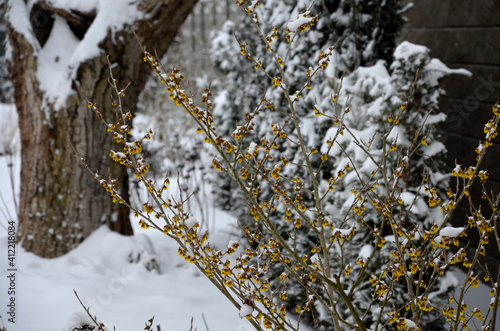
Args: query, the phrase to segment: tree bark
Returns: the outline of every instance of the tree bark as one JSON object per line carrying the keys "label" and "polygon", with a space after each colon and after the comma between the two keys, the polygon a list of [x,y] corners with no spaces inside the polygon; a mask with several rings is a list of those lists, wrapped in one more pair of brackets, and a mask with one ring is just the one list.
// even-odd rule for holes
{"label": "tree bark", "polygon": [[116,114],[111,104],[112,89],[108,81],[109,75],[107,56],[113,65],[113,74],[121,88],[131,83],[126,92],[125,110],[135,111],[139,95],[143,88],[150,72],[144,63],[141,49],[130,28],[134,28],[143,45],[150,46],[161,57],[172,42],[177,31],[191,11],[197,0],[150,0],[141,2],[139,9],[143,18],[113,34],[109,31],[106,38],[99,43],[100,55],[81,63],[76,70],[76,77],[72,82],[73,93],[65,101],[63,109],[55,109],[54,104],[47,103],[36,76],[37,68],[37,49],[42,48],[50,35],[51,25],[42,17],[53,17],[58,15],[67,21],[75,35],[82,39],[97,12],[83,13],[65,8],[58,8],[43,1],[37,2],[31,9],[30,15],[31,27],[39,44],[34,44],[8,22],[8,41],[11,47],[9,69],[15,88],[15,101],[18,113],[21,136],[21,185],[18,240],[26,250],[43,257],[56,257],[66,253],[75,247],[101,225],[106,223],[112,230],[129,236],[133,233],[126,207],[117,203],[113,205],[109,196],[83,167],[73,151],[71,144],[86,157],[86,161],[90,168],[105,178],[109,175],[119,179],[117,187],[122,197],[128,200],[128,184],[126,168],[112,161],[108,154],[114,143],[104,126],[88,108],[85,96],[94,103],[109,122],[116,123]]}

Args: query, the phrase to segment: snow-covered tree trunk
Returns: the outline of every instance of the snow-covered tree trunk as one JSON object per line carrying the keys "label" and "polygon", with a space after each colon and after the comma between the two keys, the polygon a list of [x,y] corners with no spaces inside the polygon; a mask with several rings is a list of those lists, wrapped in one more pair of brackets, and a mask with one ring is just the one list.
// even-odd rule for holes
{"label": "snow-covered tree trunk", "polygon": [[71,144],[86,157],[86,162],[92,170],[98,171],[103,178],[118,178],[117,189],[124,198],[128,200],[128,184],[126,171],[107,156],[112,144],[103,132],[101,123],[87,106],[87,98],[98,106],[103,116],[112,122],[116,122],[112,104],[109,77],[108,56],[120,89],[131,83],[126,92],[124,109],[133,110],[149,73],[144,67],[141,50],[130,28],[134,29],[144,45],[153,47],[159,56],[165,53],[175,36],[176,32],[189,14],[197,0],[153,0],[140,2],[95,0],[70,2],[66,1],[30,1],[12,0],[8,2],[7,16],[8,50],[9,68],[15,88],[15,100],[19,116],[22,150],[21,188],[18,238],[26,250],[45,257],[54,257],[64,254],[76,246],[99,226],[106,223],[117,232],[130,235],[132,231],[126,208],[118,204],[113,205],[109,196],[83,167],[73,151]]}

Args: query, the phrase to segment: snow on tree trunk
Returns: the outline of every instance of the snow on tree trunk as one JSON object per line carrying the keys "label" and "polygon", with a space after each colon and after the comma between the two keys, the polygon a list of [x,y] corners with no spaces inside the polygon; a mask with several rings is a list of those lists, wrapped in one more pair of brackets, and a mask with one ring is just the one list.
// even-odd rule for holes
{"label": "snow on tree trunk", "polygon": [[8,1],[7,20],[9,70],[13,80],[21,134],[22,164],[18,238],[26,250],[44,257],[55,257],[64,254],[76,246],[103,223],[115,231],[129,236],[133,233],[126,208],[118,204],[113,205],[108,193],[93,180],[92,175],[83,168],[71,145],[84,155],[90,168],[106,179],[109,175],[119,179],[117,187],[122,196],[128,201],[128,185],[127,172],[107,155],[113,143],[102,130],[102,124],[87,106],[87,98],[97,105],[104,117],[112,122],[116,121],[110,98],[108,57],[119,86],[124,87],[130,82],[124,106],[127,110],[135,110],[139,95],[150,71],[144,69],[141,50],[130,28],[134,29],[144,45],[154,48],[159,56],[165,53],[177,31],[191,11],[197,0],[175,1],[150,0],[140,4],[123,1],[111,2],[103,0],[79,1],[42,1],[26,3],[18,0]]}

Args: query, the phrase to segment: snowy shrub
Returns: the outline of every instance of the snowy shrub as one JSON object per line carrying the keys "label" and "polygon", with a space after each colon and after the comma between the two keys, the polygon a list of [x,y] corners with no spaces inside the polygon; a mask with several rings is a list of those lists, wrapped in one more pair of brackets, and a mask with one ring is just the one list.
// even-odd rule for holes
{"label": "snowy shrub", "polygon": [[[156,179],[149,174],[150,165],[142,154],[143,144],[154,135],[151,129],[139,139],[129,139],[131,114],[123,110],[121,101],[127,91],[111,76],[118,119],[116,123],[103,122],[122,149],[109,152],[113,160],[131,169],[137,179],[150,193],[139,208],[120,197],[114,187],[115,180],[94,173],[95,177],[117,203],[127,204],[143,229],[155,228],[177,243],[179,255],[202,271],[239,311],[239,317],[248,319],[254,329],[297,330],[305,323],[319,330],[441,330],[447,324],[450,330],[465,330],[473,317],[483,330],[494,330],[500,285],[486,274],[484,281],[492,285],[490,309],[482,312],[464,303],[464,294],[481,283],[473,271],[492,236],[497,219],[499,199],[484,188],[489,173],[479,169],[485,153],[496,135],[500,114],[498,105],[494,105],[492,118],[485,126],[485,139],[476,150],[478,163],[469,167],[456,166],[451,175],[457,179],[448,187],[449,174],[443,173],[444,145],[437,140],[434,125],[444,120],[444,116],[434,112],[440,92],[438,80],[446,75],[466,72],[448,69],[440,61],[429,58],[429,50],[404,42],[392,51],[390,64],[386,47],[372,54],[364,53],[354,62],[340,50],[359,46],[358,42],[373,50],[379,40],[374,33],[316,49],[322,35],[313,29],[323,23],[312,6],[300,11],[288,1],[250,2],[238,2],[257,31],[251,42],[236,34],[238,57],[218,57],[220,67],[227,69],[231,85],[214,100],[209,88],[204,90],[199,103],[183,89],[184,76],[178,68],[166,68],[150,53],[144,50],[144,59],[157,75],[169,96],[196,124],[196,130],[218,155],[211,160],[215,170],[225,174],[241,202],[231,205],[247,217],[238,223],[245,235],[222,248],[210,245],[209,234],[187,208],[188,197],[180,187],[180,194],[170,194],[171,178]],[[463,248],[452,250],[467,228],[451,227],[448,222],[455,208],[462,201],[470,205],[469,227],[477,229],[481,240],[473,260],[468,259]],[[488,216],[469,199],[469,187],[475,181],[483,183],[484,197],[494,211]],[[455,263],[468,271],[457,298],[450,291],[450,285],[459,284],[447,272]],[[340,5],[330,16],[348,29],[350,25],[341,14],[349,10],[348,1],[340,1]],[[213,112],[215,102],[240,106],[243,112]],[[248,75],[251,81],[246,84],[238,73],[255,70],[261,75]],[[232,55],[228,43],[219,37],[221,51]],[[103,121],[98,107],[89,101],[88,107]],[[298,52],[304,47],[315,49],[314,55]],[[273,15],[279,15],[281,23],[272,27]],[[235,28],[228,22],[224,28],[228,33]],[[258,9],[272,4],[273,12]],[[493,240],[500,245],[497,235]]]}
{"label": "snowy shrub", "polygon": [[[301,11],[305,4],[294,1],[268,1],[251,11],[258,13],[261,29],[257,35],[250,28],[253,18],[250,14],[236,27],[228,22],[213,42],[213,56],[215,64],[227,74],[227,81],[214,103],[214,113],[220,134],[230,135],[234,125],[246,113],[251,113],[263,93],[277,111],[267,112],[252,121],[256,129],[247,136],[244,145],[256,141],[269,140],[264,130],[277,123],[287,123],[288,113],[278,111],[289,107],[281,89],[268,89],[261,83],[268,75],[282,79],[281,69],[286,74],[288,91],[299,90],[305,76],[313,72],[314,62],[326,50],[331,53],[332,62],[325,71],[316,72],[314,79],[308,81],[307,91],[294,108],[301,130],[287,129],[290,139],[269,153],[275,159],[283,161],[282,176],[307,178],[307,168],[294,165],[303,163],[303,155],[298,144],[290,143],[299,140],[300,133],[308,150],[314,149],[321,152],[321,157],[311,158],[311,165],[318,168],[319,187],[333,191],[323,201],[324,207],[333,217],[333,223],[358,227],[359,235],[345,245],[345,252],[358,252],[347,247],[363,247],[369,240],[370,232],[382,228],[376,220],[380,215],[365,197],[356,208],[363,220],[356,222],[344,219],[352,205],[352,191],[361,192],[366,181],[371,177],[380,181],[376,194],[378,199],[386,199],[385,188],[378,167],[357,144],[370,142],[369,151],[374,155],[382,155],[386,147],[393,151],[385,161],[388,168],[396,168],[401,155],[396,148],[409,148],[425,137],[424,143],[431,145],[423,148],[424,156],[408,155],[409,164],[402,175],[404,188],[400,194],[408,199],[421,187],[424,171],[432,176],[429,187],[434,187],[439,181],[439,194],[444,195],[447,185],[447,178],[440,172],[443,168],[444,146],[435,140],[430,125],[444,120],[443,114],[428,114],[431,109],[437,110],[437,98],[441,92],[437,80],[447,74],[462,72],[448,69],[437,60],[431,60],[426,48],[404,43],[395,49],[395,37],[403,20],[398,2],[374,1],[367,3],[316,1],[311,10],[322,13],[316,20],[314,29],[294,39],[293,47],[289,48],[286,38],[278,38],[274,27],[292,30],[305,19]],[[296,251],[307,255],[316,244],[314,233],[308,228],[295,229],[293,222],[282,222],[290,219],[287,208],[277,208],[269,216],[280,233],[294,231],[304,240],[298,240]],[[245,219],[242,194],[226,172],[219,176],[216,187],[220,205],[236,214],[241,219]],[[288,287],[287,308],[293,308],[307,295],[302,287]],[[266,56],[268,45],[258,40],[265,35],[279,56],[288,61],[280,67],[272,56]],[[267,200],[274,195],[275,187],[261,182],[259,194]],[[253,57],[265,70],[253,70],[254,61],[240,61],[238,51]],[[398,114],[390,112],[404,104],[410,105],[394,125],[391,120]],[[277,285],[283,267],[273,267],[272,285]],[[423,223],[429,216],[429,207],[423,207],[416,220]],[[357,292],[357,301],[361,304],[370,300],[370,293]],[[313,204],[314,196],[305,192],[300,197],[304,204]],[[351,162],[359,171],[349,173],[342,181],[335,178],[343,176]],[[375,132],[387,132],[386,139],[392,142],[388,147]],[[376,254],[377,266],[389,258]],[[382,24],[382,15],[392,15],[391,20]],[[233,30],[240,45],[239,49],[234,46]],[[302,317],[312,323],[311,314],[304,313]],[[341,108],[349,108],[350,114],[343,116]],[[304,187],[313,187],[313,182],[305,182]],[[333,142],[335,136],[336,145],[332,148],[327,142]],[[350,256],[344,260],[356,260],[358,256]],[[344,132],[341,125],[348,125],[348,132]],[[289,22],[290,17],[297,17],[297,21]],[[368,313],[365,320],[373,318]],[[419,208],[424,201],[419,199]],[[419,79],[413,84],[418,73]],[[291,184],[287,189],[293,191]]]}
{"label": "snowy shrub", "polygon": [[95,326],[86,324],[85,324],[80,327],[76,327],[71,331],[91,331],[95,329]]}
{"label": "snowy shrub", "polygon": [[96,330],[96,326],[94,324],[94,320],[86,314],[82,312],[74,312],[70,317],[66,324],[63,331],[87,331]]}
{"label": "snowy shrub", "polygon": [[[184,191],[193,197],[188,201],[191,206],[201,211],[203,224],[208,222],[208,208],[206,194],[210,174],[206,166],[202,161],[205,157],[206,151],[203,145],[203,139],[192,129],[196,129],[195,123],[191,122],[188,114],[174,104],[169,102],[161,82],[157,80],[156,74],[152,73],[140,97],[138,114],[134,114],[134,125],[132,131],[132,136],[140,136],[142,132],[147,131],[150,125],[154,123],[153,130],[158,133],[155,137],[155,142],[144,147],[143,152],[151,166],[151,171],[158,175],[167,173],[178,177]],[[161,61],[175,64],[185,69],[182,73],[189,77],[188,90],[194,90],[203,89],[208,83],[208,79],[217,81],[216,76],[221,74],[210,65],[209,47],[200,40],[189,43],[175,42]],[[180,40],[186,40],[190,35],[199,34],[199,31],[191,26],[184,25],[182,30],[176,38]],[[140,188],[133,180],[132,188]],[[193,98],[201,102],[200,94]],[[138,190],[134,190],[134,194],[140,194]],[[197,49],[193,53],[193,47]]]}
{"label": "snowy shrub", "polygon": [[[267,45],[259,41],[261,36],[273,42],[274,48],[278,50],[287,63],[286,68],[289,86],[296,89],[301,85],[305,69],[312,66],[322,51],[333,45],[337,45],[333,52],[335,58],[330,69],[338,79],[344,71],[348,74],[361,65],[372,65],[379,59],[391,60],[396,35],[403,23],[401,15],[405,10],[400,8],[398,1],[358,1],[353,5],[352,0],[332,1],[315,1],[312,10],[319,14],[314,29],[294,40],[294,48],[288,49],[287,39],[277,37],[274,27],[284,32],[291,17],[297,17],[309,2],[292,0],[280,1],[267,1],[251,10],[258,13],[261,30],[267,34],[257,33],[252,28],[252,16],[246,15],[238,25],[228,21],[212,42],[212,56],[215,66],[227,75],[226,80],[214,102],[214,114],[219,124],[220,133],[230,134],[236,121],[246,113],[252,112],[256,107],[261,95],[266,91],[266,96],[278,110],[288,105],[279,90],[266,90],[266,85],[261,83],[267,79],[267,74],[280,78],[279,70],[273,58],[265,56]],[[236,194],[234,183],[223,173],[217,181],[220,207],[231,209],[241,201],[241,197]],[[309,91],[303,102],[296,105],[296,111],[300,117],[306,116],[321,88],[325,85],[325,78],[320,71],[316,80],[310,81]],[[239,51],[247,52],[257,59],[266,71],[252,69],[256,65],[251,61],[241,61]],[[260,127],[265,127],[281,114],[274,112],[259,120],[267,123],[256,123]],[[248,43],[243,49],[239,49],[233,34],[237,36],[239,44]],[[256,130],[255,135],[259,140],[263,133]],[[306,139],[322,139],[315,135]],[[391,19],[384,23],[388,14]],[[315,130],[325,130],[326,126]]]}

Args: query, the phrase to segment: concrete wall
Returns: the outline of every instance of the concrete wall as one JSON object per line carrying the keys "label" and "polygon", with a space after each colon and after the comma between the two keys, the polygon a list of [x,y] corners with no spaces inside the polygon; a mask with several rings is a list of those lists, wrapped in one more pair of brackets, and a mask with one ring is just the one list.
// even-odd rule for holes
{"label": "concrete wall", "polygon": [[[472,77],[449,77],[442,83],[448,94],[440,99],[440,109],[448,115],[447,123],[442,126],[442,138],[448,149],[449,164],[450,168],[455,165],[455,160],[464,166],[475,165],[475,149],[484,137],[483,129],[485,124],[492,116],[491,108],[496,102],[500,102],[500,0],[413,0],[414,7],[406,16],[409,20],[402,32],[401,39],[426,46],[431,49],[431,56],[439,58],[451,68],[464,68],[473,73]],[[493,189],[496,194],[500,193],[500,140],[496,137],[496,144],[491,147],[481,169],[488,169],[491,175],[487,189]],[[487,248],[490,271],[498,272],[500,261],[500,254],[493,237]],[[466,214],[470,214],[467,206],[462,206],[457,212],[453,220],[456,225],[466,224]],[[475,202],[482,205],[482,210],[488,210],[486,201],[481,199],[480,187],[476,187],[472,194],[478,197]]]}

